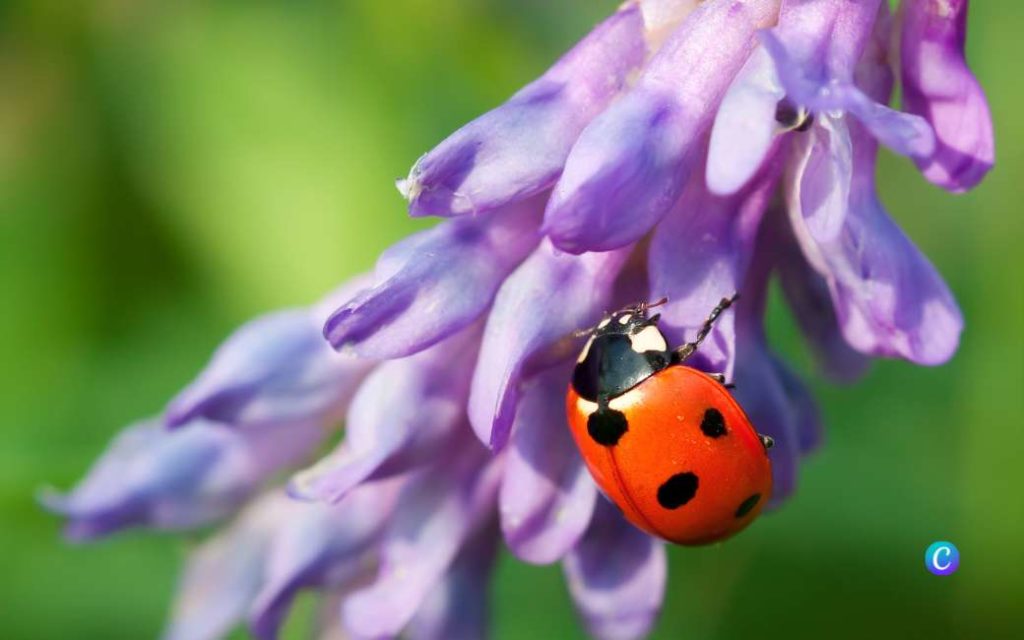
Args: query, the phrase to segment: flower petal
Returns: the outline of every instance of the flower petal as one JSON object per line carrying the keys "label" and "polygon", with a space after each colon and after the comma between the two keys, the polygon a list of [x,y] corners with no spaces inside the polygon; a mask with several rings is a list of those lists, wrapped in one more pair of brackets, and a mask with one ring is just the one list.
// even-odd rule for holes
{"label": "flower petal", "polygon": [[404,633],[410,640],[469,640],[487,637],[489,580],[497,554],[499,537],[497,526],[485,526],[467,542],[438,586],[431,590]]}
{"label": "flower petal", "polygon": [[[765,170],[752,181],[749,186],[733,196],[723,197],[712,195],[705,186],[704,175],[695,175],[674,210],[656,229],[650,246],[648,270],[651,284],[651,301],[666,297],[669,302],[659,309],[661,320],[660,325],[672,344],[680,344],[694,338],[709,314],[722,299],[739,292],[760,222],[778,178],[777,162],[769,162]],[[714,372],[725,373],[727,380],[732,378],[734,342],[733,313],[727,313],[720,318],[698,352],[704,365]]]}
{"label": "flower petal", "polygon": [[[758,433],[772,437],[774,444],[768,452],[772,465],[772,493],[768,506],[773,508],[778,506],[795,490],[800,456],[814,447],[820,439],[820,427],[817,410],[803,383],[772,352],[765,341],[764,318],[768,295],[769,280],[782,252],[787,249],[774,242],[775,224],[764,224],[761,230],[744,285],[744,304],[736,307],[736,367],[734,395]],[[780,216],[773,212],[769,217],[768,223],[777,222]]]}
{"label": "flower petal", "polygon": [[870,37],[880,4],[880,0],[817,0],[813,2],[788,1],[783,3],[777,26],[759,34],[762,43],[775,62],[779,79],[792,103],[816,110],[825,111],[834,107],[834,91],[838,86],[851,84],[855,67]]}
{"label": "flower petal", "polygon": [[[337,310],[327,321],[324,334],[336,349],[351,345],[359,356],[380,359],[408,356],[434,344],[471,324],[490,304],[501,282],[536,246],[539,239],[537,227],[546,196],[542,195],[506,207],[486,217],[469,217],[444,222],[401,243],[402,263],[393,273]],[[386,254],[385,260],[390,262],[395,256]]]}
{"label": "flower petal", "polygon": [[564,410],[566,387],[572,371],[567,367],[558,366],[534,378],[525,390],[515,419],[499,497],[501,523],[506,542],[516,556],[528,562],[544,565],[559,560],[574,546],[589,524],[597,495],[596,488],[577,451],[571,437]]}
{"label": "flower petal", "polygon": [[[775,441],[768,453],[772,466],[772,493],[769,504],[776,507],[795,490],[801,446],[801,419],[807,416],[797,412],[778,373],[779,364],[766,345],[761,322],[764,308],[755,303],[754,308],[738,309],[736,349],[735,386],[734,395],[758,433],[769,436]],[[754,302],[750,298],[761,294],[754,293],[746,302]],[[747,290],[752,288],[748,281]]]}
{"label": "flower petal", "polygon": [[367,553],[374,551],[374,544],[387,524],[397,500],[400,481],[393,480],[361,486],[336,505],[306,504],[304,509],[296,509],[290,518],[279,521],[269,548],[265,551],[263,561],[266,566],[260,589],[249,611],[250,629],[255,638],[277,639],[282,624],[299,590],[304,588],[331,589],[343,586],[362,576],[367,566]]}
{"label": "flower petal", "polygon": [[573,253],[613,250],[637,240],[653,227],[675,203],[693,165],[700,160],[699,148],[721,98],[753,48],[755,31],[775,19],[776,2],[736,2],[732,0],[710,0],[693,11],[649,63],[637,85],[588,125],[566,161],[565,171],[554,190],[545,215],[544,229],[558,248]]}
{"label": "flower petal", "polygon": [[644,0],[638,2],[642,15],[650,51],[656,51],[679,25],[699,4],[701,0]]}
{"label": "flower petal", "polygon": [[773,487],[770,505],[777,506],[789,496],[796,487],[798,464],[801,448],[800,416],[794,412],[794,406],[790,403],[786,388],[778,374],[774,357],[770,354],[761,336],[741,331],[737,341],[737,358],[734,394],[757,431],[772,438],[775,443],[768,453],[772,464]]}
{"label": "flower petal", "polygon": [[380,573],[372,585],[351,595],[342,606],[345,625],[357,637],[395,636],[406,626],[449,567],[467,538],[492,512],[501,470],[499,458],[488,462],[486,453],[474,439],[467,442],[420,476],[412,478],[400,497],[390,529],[382,543]]}
{"label": "flower petal", "polygon": [[845,104],[847,110],[854,114],[871,134],[880,142],[896,153],[914,158],[918,162],[933,155],[936,148],[936,138],[931,126],[924,118],[911,114],[899,112],[873,100],[855,88],[849,88]]}
{"label": "flower petal", "polygon": [[[790,156],[791,164],[794,157],[802,157],[799,190],[799,204],[806,217],[806,224],[813,228],[815,236],[836,240],[841,233],[849,202],[853,175],[853,147],[845,119],[822,114],[803,136],[798,137]],[[814,254],[807,254],[808,260],[820,270],[822,258]]]}
{"label": "flower petal", "polygon": [[900,56],[904,106],[908,112],[922,116],[934,129],[938,142],[935,154],[917,161],[927,180],[954,192],[966,191],[978,184],[994,164],[994,141],[992,120],[985,94],[967,64],[964,51],[968,5],[968,0],[905,0],[902,4],[902,24]]}
{"label": "flower petal", "polygon": [[323,430],[314,425],[302,425],[290,430],[264,429],[235,430],[216,423],[196,421],[179,430],[168,431],[156,419],[132,425],[119,434],[81,482],[67,496],[46,491],[40,498],[46,508],[70,519],[66,532],[70,539],[80,540],[97,538],[131,526],[176,530],[195,528],[227,516],[239,507],[263,482],[282,468],[296,463],[317,446],[324,436]]}
{"label": "flower petal", "polygon": [[799,273],[782,271],[780,275],[783,291],[804,337],[809,343],[823,372],[828,378],[840,382],[853,382],[863,376],[871,362],[865,355],[852,349],[842,335],[826,282],[822,277],[807,266],[801,266]]}
{"label": "flower petal", "polygon": [[276,526],[301,510],[304,505],[289,500],[282,494],[272,492],[262,497],[247,508],[231,526],[207,540],[191,554],[178,587],[172,614],[163,635],[164,640],[216,640],[225,636],[240,622],[258,591],[264,576],[264,557],[270,546]]}
{"label": "flower petal", "polygon": [[788,222],[784,217],[772,215],[772,224],[780,229],[771,239],[779,247],[776,266],[780,280],[781,288],[804,338],[809,344],[823,373],[834,381],[853,382],[866,372],[870,360],[863,354],[851,348],[842,335],[827,283],[824,278],[808,264],[794,238]]}
{"label": "flower petal", "polygon": [[[315,305],[310,308],[287,310],[268,314],[243,325],[220,346],[199,376],[171,402],[166,412],[165,421],[170,427],[179,427],[199,417],[239,427],[285,426],[300,422],[327,423],[342,415],[358,383],[374,365],[351,355],[335,353],[323,339],[321,306]],[[328,297],[333,300],[352,295],[367,283],[363,278]]]}
{"label": "flower petal", "polygon": [[595,509],[594,520],[583,539],[566,558],[563,565],[571,596],[590,633],[600,640],[623,640],[646,637],[661,608],[666,581],[667,561],[664,543],[642,532],[626,522],[610,503],[602,498]]}
{"label": "flower petal", "polygon": [[468,406],[470,422],[481,441],[497,450],[507,443],[520,395],[519,385],[530,372],[530,365],[538,358],[547,358],[549,365],[557,356],[570,357],[573,345],[571,333],[593,323],[607,307],[615,279],[627,257],[628,250],[586,255],[578,257],[557,253],[546,239],[538,248],[508,279],[500,289],[489,317],[474,374]]}
{"label": "flower petal", "polygon": [[[819,170],[815,165],[813,146],[807,145],[797,151],[787,195],[791,223],[808,260],[828,281],[844,336],[855,349],[874,355],[902,357],[919,364],[932,365],[943,363],[952,356],[958,345],[963,319],[952,295],[936,270],[884,211],[874,189],[874,175],[877,146],[856,123],[850,123],[850,130],[855,154],[854,181],[845,207],[833,201],[823,202],[807,195],[821,190]],[[836,119],[833,123],[836,133],[846,129],[847,123]],[[833,166],[832,175],[847,169]]]}
{"label": "flower petal", "polygon": [[410,203],[410,214],[414,216],[479,214],[547,189],[557,180],[569,151],[580,132],[622,88],[630,74],[642,64],[647,54],[642,17],[636,3],[628,3],[597,27],[542,76],[516,93],[504,104],[464,126],[418,160],[407,179],[399,182],[399,188]]}
{"label": "flower petal", "polygon": [[762,165],[780,131],[776,118],[778,104],[785,94],[779,81],[772,59],[764,48],[758,48],[750,57],[725,94],[713,124],[708,155],[706,185],[712,193],[724,196],[734,194],[751,180]]}
{"label": "flower petal", "polygon": [[776,376],[785,393],[789,406],[797,437],[797,445],[801,456],[816,450],[822,441],[822,428],[819,409],[810,391],[798,375],[781,359],[770,354],[770,358]]}
{"label": "flower petal", "polygon": [[466,405],[479,331],[471,329],[414,356],[384,363],[368,377],[357,393],[346,421],[345,438],[336,450],[313,466],[295,475],[289,486],[289,494],[304,500],[337,502],[356,486],[371,478],[402,473],[433,460],[447,447],[458,430],[466,426]]}
{"label": "flower petal", "polygon": [[783,10],[778,28],[759,33],[764,48],[774,60],[779,79],[790,102],[820,114],[846,110],[856,115],[874,136],[895,152],[917,158],[929,157],[935,150],[935,137],[929,124],[917,115],[898,112],[869,97],[854,85],[857,62],[871,41],[876,20],[884,22],[887,17],[884,11],[879,19],[879,1],[849,2],[829,0],[819,3],[803,3],[790,10]]}

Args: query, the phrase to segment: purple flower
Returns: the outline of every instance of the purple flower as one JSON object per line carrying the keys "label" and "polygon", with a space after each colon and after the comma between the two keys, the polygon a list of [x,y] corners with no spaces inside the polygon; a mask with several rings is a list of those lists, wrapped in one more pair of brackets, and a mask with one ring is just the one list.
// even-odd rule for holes
{"label": "purple flower", "polygon": [[537,224],[545,198],[532,198],[509,206],[484,218],[465,218],[444,222],[432,229],[406,239],[385,252],[378,263],[375,286],[366,290],[333,313],[327,321],[324,334],[336,349],[351,345],[355,352],[364,357],[393,358],[415,353],[440,341],[468,325],[487,310],[502,282],[540,241]]}
{"label": "purple flower", "polygon": [[410,214],[451,216],[482,213],[550,188],[559,177],[568,154],[580,132],[624,87],[630,75],[642,65],[647,54],[643,21],[637,3],[629,3],[599,26],[542,76],[516,93],[507,102],[463,127],[417,161],[408,178],[399,182],[399,189],[410,202]]}
{"label": "purple flower", "polygon": [[817,0],[813,2],[783,1],[777,27],[759,33],[763,46],[752,55],[727,92],[717,116],[712,135],[708,161],[708,185],[715,193],[732,194],[752,177],[768,155],[778,136],[803,129],[809,116],[834,116],[849,112],[875,137],[899,153],[912,156],[920,162],[935,153],[935,136],[927,121],[917,116],[898,112],[885,106],[889,96],[880,101],[868,95],[856,84],[854,74],[875,29],[887,26],[889,20],[887,6],[879,1]]}
{"label": "purple flower", "polygon": [[626,522],[620,514],[605,501],[601,501],[594,515],[594,521],[587,534],[565,559],[563,565],[570,593],[590,633],[597,638],[607,639],[644,637],[649,631],[661,607],[667,576],[667,561],[664,543],[641,532]]}
{"label": "purple flower", "polygon": [[900,63],[904,106],[908,112],[924,117],[934,129],[938,141],[934,155],[916,160],[927,180],[955,192],[965,191],[975,186],[994,165],[994,135],[989,108],[982,88],[967,66],[964,49],[966,37],[968,0],[905,0],[901,5]]}
{"label": "purple flower", "polygon": [[709,127],[720,98],[754,46],[756,30],[773,22],[777,3],[769,1],[710,0],[696,8],[651,59],[634,87],[588,125],[570,152],[562,177],[555,187],[545,215],[544,228],[558,248],[574,253],[615,249],[638,240],[663,217],[679,197],[691,169],[701,161],[699,150],[702,135]]}
{"label": "purple flower", "polygon": [[[861,121],[824,113],[793,146],[786,191],[787,207],[795,235],[808,261],[827,281],[841,328],[848,343],[863,353],[904,358],[920,364],[933,365],[947,361],[957,349],[963,320],[954,298],[939,274],[884,211],[873,186],[877,144]],[[886,23],[878,24],[874,38],[858,69],[858,82],[870,99],[888,100],[893,82],[885,61]]]}
{"label": "purple flower", "polygon": [[290,493],[297,498],[335,502],[364,481],[396,475],[428,463],[440,455],[456,440],[467,425],[465,408],[479,331],[472,330],[413,356],[384,363],[371,374],[357,392],[346,420],[346,437],[339,447],[312,467],[295,475],[289,487]]}
{"label": "purple flower", "polygon": [[373,362],[334,352],[322,339],[322,328],[327,314],[369,284],[368,279],[360,277],[352,280],[311,307],[279,311],[255,319],[240,328],[220,346],[199,376],[170,403],[164,418],[169,427],[179,427],[197,418],[227,423],[236,427],[288,425],[299,423],[328,423],[343,415],[357,384],[372,367]]}
{"label": "purple flower", "polygon": [[312,505],[291,500],[279,492],[272,492],[259,497],[226,528],[206,541],[191,554],[178,588],[178,595],[165,635],[167,639],[198,640],[221,637],[246,618],[255,636],[262,638],[274,638],[291,602],[300,590],[306,588],[352,590],[364,579],[372,562],[374,543],[384,530],[395,507],[403,481],[367,484],[336,506]]}
{"label": "purple flower", "polygon": [[314,451],[327,433],[318,425],[297,425],[288,431],[263,428],[242,431],[199,419],[178,430],[170,431],[156,420],[143,421],[127,428],[117,436],[81,482],[70,493],[62,495],[47,489],[40,498],[48,509],[68,518],[67,537],[77,540],[96,538],[133,526],[175,530],[197,528],[233,513],[268,480],[281,470],[298,464]]}
{"label": "purple flower", "polygon": [[539,564],[549,564],[563,557],[574,547],[588,527],[598,496],[597,489],[585,468],[564,423],[564,384],[570,374],[569,367],[554,367],[536,378],[525,388],[508,448],[506,464],[499,495],[499,508],[501,527],[510,550],[523,561]]}
{"label": "purple flower", "polygon": [[[45,505],[68,518],[71,537],[92,538],[129,526],[188,529],[241,512],[191,554],[167,632],[167,638],[220,638],[242,621],[259,638],[275,638],[298,592],[309,589],[320,595],[318,631],[325,638],[476,638],[487,634],[488,583],[502,539],[517,558],[536,564],[562,563],[569,592],[588,632],[601,640],[645,637],[662,607],[667,571],[665,543],[631,526],[598,490],[571,438],[565,415],[565,395],[583,331],[616,307],[661,299],[660,326],[674,345],[695,339],[710,309],[737,290],[742,299],[719,319],[689,364],[725,376],[758,431],[773,438],[771,507],[778,507],[799,488],[800,460],[822,442],[821,420],[808,387],[768,342],[763,319],[769,285],[776,276],[823,374],[853,381],[873,356],[896,357],[931,366],[954,355],[963,321],[952,295],[934,268],[882,208],[873,180],[879,142],[914,159],[930,180],[953,190],[971,188],[991,165],[991,129],[982,93],[962,59],[966,2],[905,2],[900,50],[907,114],[888,107],[892,86],[891,17],[881,0],[632,0],[621,7],[544,75],[422,156],[401,186],[413,214],[450,218],[395,245],[381,256],[372,279],[360,279],[309,308],[269,314],[244,326],[224,343],[201,374],[170,405],[164,417],[125,431],[70,495],[44,497]],[[344,420],[342,441],[318,462],[309,458],[331,428]],[[287,491],[269,481],[290,473]]]}
{"label": "purple flower", "polygon": [[496,298],[489,316],[474,374],[468,408],[470,421],[480,439],[498,450],[507,443],[520,397],[521,384],[534,368],[552,363],[571,355],[575,345],[567,338],[575,330],[591,325],[610,304],[615,281],[628,254],[624,251],[590,254],[578,257],[558,253],[546,240],[504,283]]}

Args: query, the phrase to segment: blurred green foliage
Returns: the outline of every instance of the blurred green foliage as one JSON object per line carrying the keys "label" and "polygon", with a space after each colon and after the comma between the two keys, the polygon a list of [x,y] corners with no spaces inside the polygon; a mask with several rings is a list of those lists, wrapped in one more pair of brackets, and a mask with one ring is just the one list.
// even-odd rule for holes
{"label": "blurred green foliage", "polygon": [[[7,638],[137,638],[157,635],[187,542],[136,532],[81,549],[61,543],[58,523],[35,506],[32,495],[44,482],[69,487],[122,424],[157,411],[235,325],[264,310],[310,301],[349,275],[371,266],[380,249],[426,223],[410,221],[391,183],[425,150],[460,124],[495,104],[530,79],[614,5],[609,1],[396,0],[391,2],[98,0],[90,2],[10,1],[0,4],[0,339],[4,365],[0,374],[0,636]],[[861,384],[841,389],[813,380],[827,425],[827,443],[802,469],[800,490],[787,506],[727,545],[671,551],[670,591],[655,638],[926,636],[976,638],[1011,636],[1020,623],[1024,589],[1024,346],[1024,219],[1018,210],[1024,194],[1024,92],[1015,63],[1023,54],[1024,4],[989,1],[972,6],[969,54],[992,102],[999,142],[999,167],[976,193],[955,197],[928,186],[905,160],[886,156],[880,174],[884,201],[946,276],[969,320],[960,352],[950,364],[934,370],[881,361]],[[581,638],[558,568],[526,567],[505,556],[493,589],[497,638]],[[939,538],[955,541],[963,554],[959,573],[936,579],[923,568],[923,549]],[[782,305],[774,304],[771,320],[775,345],[809,374],[805,352]],[[309,599],[291,629],[298,638]]]}

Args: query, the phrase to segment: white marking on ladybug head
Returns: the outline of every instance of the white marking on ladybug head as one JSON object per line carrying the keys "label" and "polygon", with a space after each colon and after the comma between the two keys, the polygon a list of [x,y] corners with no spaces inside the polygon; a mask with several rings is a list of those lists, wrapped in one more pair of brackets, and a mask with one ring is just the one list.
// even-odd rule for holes
{"label": "white marking on ladybug head", "polygon": [[603,328],[607,326],[611,322],[611,318],[609,317],[605,317],[605,318],[601,320],[599,324],[598,323],[597,328]]}
{"label": "white marking on ladybug head", "polygon": [[632,349],[638,353],[642,353],[646,351],[663,351],[667,350],[667,343],[661,331],[655,326],[651,325],[646,327],[630,337]]}
{"label": "white marking on ladybug head", "polygon": [[623,325],[627,325],[634,315],[630,313],[626,313],[619,317],[618,320],[619,324]]}
{"label": "white marking on ladybug head", "polygon": [[591,336],[587,341],[585,345],[579,355],[576,363],[580,363],[584,362],[588,355],[594,340],[594,336]]}
{"label": "white marking on ladybug head", "polygon": [[578,396],[577,401],[577,408],[583,415],[588,416],[598,409],[598,404]]}
{"label": "white marking on ladybug head", "polygon": [[608,404],[609,408],[620,412],[624,412],[632,406],[636,404],[642,399],[643,395],[641,392],[634,388],[627,392],[610,400]]}

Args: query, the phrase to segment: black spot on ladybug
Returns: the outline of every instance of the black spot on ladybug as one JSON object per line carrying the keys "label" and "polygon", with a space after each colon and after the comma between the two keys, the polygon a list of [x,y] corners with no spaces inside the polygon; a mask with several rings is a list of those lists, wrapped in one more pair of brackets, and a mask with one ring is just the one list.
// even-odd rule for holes
{"label": "black spot on ladybug", "polygon": [[758,503],[761,497],[761,494],[753,494],[742,502],[735,512],[735,518],[741,518],[748,514]]}
{"label": "black spot on ladybug", "polygon": [[673,475],[658,488],[657,497],[659,504],[666,509],[676,509],[686,504],[695,496],[698,486],[698,478],[692,471]]}
{"label": "black spot on ladybug", "polygon": [[604,446],[614,446],[628,429],[628,422],[624,414],[616,410],[605,407],[601,407],[589,415],[587,424],[588,432],[592,439]]}
{"label": "black spot on ladybug", "polygon": [[724,418],[720,412],[714,408],[708,408],[705,412],[701,422],[700,429],[707,436],[713,438],[718,438],[726,434],[726,428]]}

